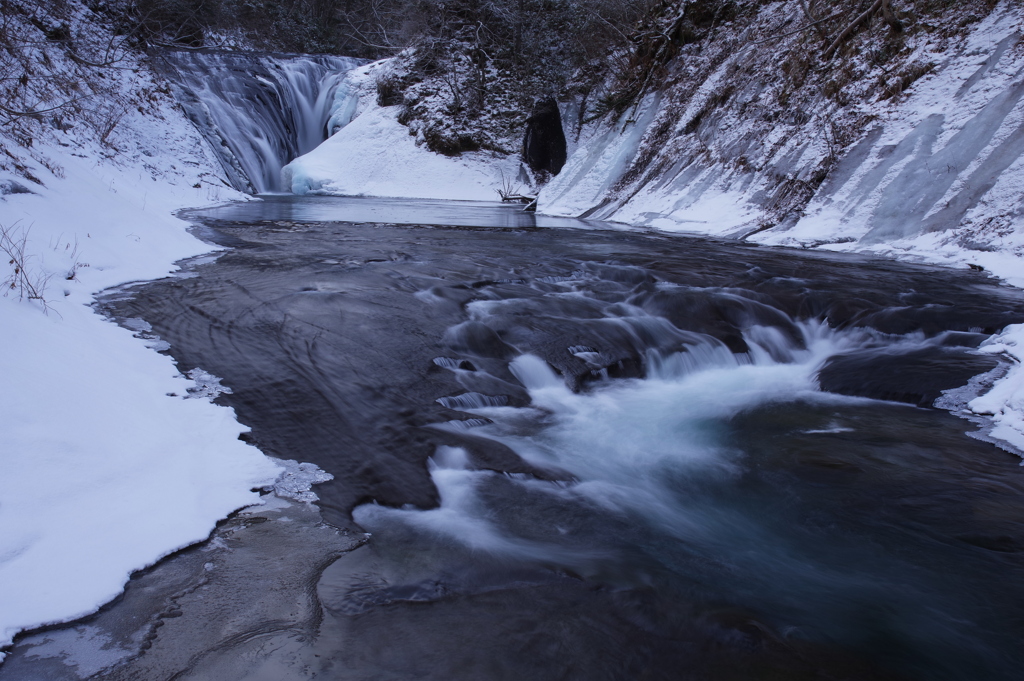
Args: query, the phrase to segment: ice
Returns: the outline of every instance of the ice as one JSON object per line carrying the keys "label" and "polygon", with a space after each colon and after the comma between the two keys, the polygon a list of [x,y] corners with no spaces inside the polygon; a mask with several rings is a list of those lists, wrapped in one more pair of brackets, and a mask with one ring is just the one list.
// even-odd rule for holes
{"label": "ice", "polygon": [[56,631],[46,634],[46,642],[33,648],[30,657],[37,658],[58,658],[67,666],[73,666],[79,678],[86,679],[106,670],[130,655],[132,651],[111,640],[110,636],[98,628],[90,626],[85,626],[78,630]]}
{"label": "ice", "polygon": [[992,337],[981,346],[980,351],[985,353],[1002,355],[1011,359],[1014,363],[1005,376],[986,393],[970,401],[967,405],[974,413],[990,417],[994,425],[988,434],[993,437],[1007,442],[1015,448],[1017,453],[1024,455],[1024,323],[1007,327],[1002,333]]}
{"label": "ice", "polygon": [[195,386],[187,388],[188,397],[196,399],[206,399],[213,402],[220,394],[231,394],[231,389],[225,386],[221,385],[221,379],[199,368],[195,368],[185,373],[195,384]]}
{"label": "ice", "polygon": [[327,124],[328,135],[332,136],[339,130],[347,125],[356,117],[360,101],[360,89],[354,79],[346,78],[341,80],[335,90],[334,97],[330,111],[330,117]]}
{"label": "ice", "polygon": [[333,480],[334,476],[324,471],[312,463],[302,463],[292,460],[278,460],[279,465],[284,469],[273,485],[273,490],[278,496],[306,503],[312,503],[320,498],[311,490],[313,485]]}
{"label": "ice", "polygon": [[634,159],[642,138],[658,112],[659,96],[650,94],[638,107],[639,114],[635,120],[630,120],[608,127],[585,145],[581,145],[567,161],[561,172],[543,189],[538,199],[538,210],[551,215],[578,216],[605,218],[609,212],[593,211],[601,206],[605,194],[611,186],[626,170]]}

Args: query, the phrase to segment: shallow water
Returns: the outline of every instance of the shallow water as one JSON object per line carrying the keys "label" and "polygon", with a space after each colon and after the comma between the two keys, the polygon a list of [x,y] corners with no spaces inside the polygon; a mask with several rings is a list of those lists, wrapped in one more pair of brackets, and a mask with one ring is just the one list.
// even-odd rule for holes
{"label": "shallow water", "polygon": [[195,212],[196,216],[229,221],[256,221],[267,220],[308,222],[325,221],[370,222],[410,225],[477,226],[508,228],[571,228],[628,230],[627,226],[615,223],[549,216],[525,211],[523,204],[479,201],[452,201],[423,199],[373,198],[307,195],[300,197],[290,194],[261,194],[254,201],[228,204],[218,207]]}
{"label": "shallow water", "polygon": [[[145,318],[184,370],[202,367],[234,391],[222,397],[253,430],[252,440],[270,454],[315,463],[337,477],[318,488],[325,517],[339,527],[372,532],[369,543],[331,564],[314,587],[322,616],[311,633],[264,627],[216,643],[176,678],[259,679],[710,679],[815,678],[1012,679],[1024,661],[1024,480],[1018,458],[965,434],[972,424],[928,405],[972,376],[999,367],[973,350],[989,334],[1024,317],[1022,296],[975,273],[610,229],[522,229],[506,222],[507,208],[392,201],[295,199],[242,204],[204,213],[201,234],[231,249],[180,276],[111,294],[104,307],[120,319]],[[129,663],[101,678],[149,678]]]}

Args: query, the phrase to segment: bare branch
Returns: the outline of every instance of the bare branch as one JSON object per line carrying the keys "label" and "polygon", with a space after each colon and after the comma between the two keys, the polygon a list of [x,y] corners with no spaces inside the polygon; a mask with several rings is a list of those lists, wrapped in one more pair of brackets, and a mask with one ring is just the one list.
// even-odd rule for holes
{"label": "bare branch", "polygon": [[822,55],[822,59],[826,61],[830,59],[841,44],[862,24],[870,19],[878,10],[882,8],[884,0],[876,0],[869,9],[860,15],[843,30],[839,35],[825,50]]}

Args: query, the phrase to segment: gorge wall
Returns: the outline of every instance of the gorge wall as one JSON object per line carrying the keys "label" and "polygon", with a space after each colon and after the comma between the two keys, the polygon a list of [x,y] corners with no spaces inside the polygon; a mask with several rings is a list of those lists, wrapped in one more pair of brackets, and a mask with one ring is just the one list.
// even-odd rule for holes
{"label": "gorge wall", "polygon": [[[900,253],[933,261],[978,265],[1024,284],[1024,261],[1024,48],[1020,2],[956,3],[930,16],[897,11],[900,31],[890,27],[880,11],[870,16],[830,55],[822,48],[859,9],[840,2],[817,12],[835,12],[826,32],[810,23],[802,1],[764,4],[708,27],[688,44],[684,38],[666,63],[650,65],[648,77],[662,80],[623,104],[624,77],[609,79],[603,91],[562,103],[566,134],[575,150],[562,171],[540,192],[540,212],[609,219],[652,228],[700,233],[779,245]],[[694,24],[685,12],[699,3],[669,3],[655,25],[665,35]],[[594,120],[587,108],[597,101],[612,110]]]}

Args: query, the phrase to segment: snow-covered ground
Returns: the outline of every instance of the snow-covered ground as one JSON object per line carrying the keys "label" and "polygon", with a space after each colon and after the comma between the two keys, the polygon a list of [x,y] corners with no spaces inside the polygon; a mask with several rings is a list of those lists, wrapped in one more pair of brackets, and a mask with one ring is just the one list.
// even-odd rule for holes
{"label": "snow-covered ground", "polygon": [[994,424],[987,434],[991,437],[1008,443],[1015,447],[1018,453],[1024,452],[1024,323],[1010,326],[984,343],[980,350],[985,353],[1001,355],[1010,358],[1014,363],[1006,375],[985,394],[970,401],[967,406],[973,413],[989,417]]}
{"label": "snow-covered ground", "polygon": [[[131,573],[178,549],[206,538],[217,521],[239,508],[260,502],[253,489],[272,484],[280,472],[278,464],[237,438],[244,430],[231,410],[189,393],[196,383],[180,374],[169,357],[156,353],[129,331],[106,320],[88,307],[97,291],[126,282],[160,277],[175,269],[174,261],[210,251],[210,247],[187,233],[187,224],[171,215],[176,208],[244,198],[221,182],[219,167],[206,145],[169,97],[157,95],[146,113],[130,108],[103,144],[77,130],[43,132],[29,149],[4,136],[3,146],[42,185],[26,180],[22,173],[0,170],[0,227],[17,242],[24,236],[25,273],[44,299],[28,299],[17,283],[0,297],[0,468],[0,647],[8,645],[19,630],[84,616],[118,595]],[[116,71],[126,90],[155,90],[145,69]],[[6,255],[0,265],[0,280],[15,275]]]}
{"label": "snow-covered ground", "polygon": [[422,140],[410,135],[410,130],[397,121],[399,106],[382,107],[377,103],[376,80],[388,70],[387,60],[366,65],[349,72],[337,90],[330,125],[334,134],[316,149],[294,160],[284,168],[285,185],[294,195],[319,194],[488,201],[498,200],[504,178],[516,178],[521,165],[518,159],[484,151],[465,153],[457,157],[447,157],[429,151]]}

